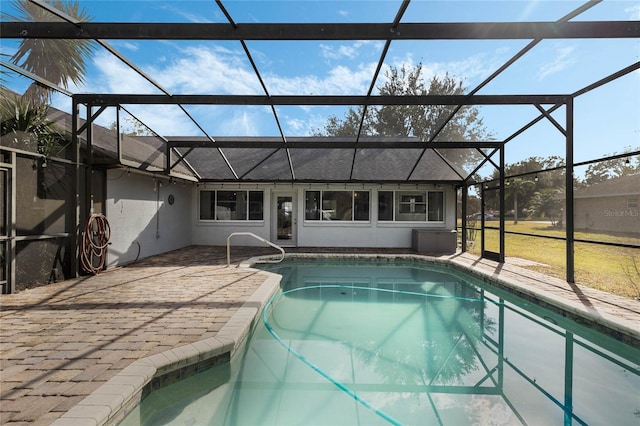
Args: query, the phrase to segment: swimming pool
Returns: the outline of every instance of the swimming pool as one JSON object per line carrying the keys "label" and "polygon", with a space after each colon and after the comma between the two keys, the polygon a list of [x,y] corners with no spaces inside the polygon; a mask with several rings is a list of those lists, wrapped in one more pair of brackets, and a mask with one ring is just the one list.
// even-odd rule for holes
{"label": "swimming pool", "polygon": [[640,414],[640,352],[570,322],[561,316],[514,298],[454,269],[436,265],[380,262],[321,262],[293,261],[265,268],[282,275],[281,291],[265,307],[262,318],[241,350],[228,362],[148,394],[122,424],[221,424],[225,425],[266,424],[526,424],[637,424]]}

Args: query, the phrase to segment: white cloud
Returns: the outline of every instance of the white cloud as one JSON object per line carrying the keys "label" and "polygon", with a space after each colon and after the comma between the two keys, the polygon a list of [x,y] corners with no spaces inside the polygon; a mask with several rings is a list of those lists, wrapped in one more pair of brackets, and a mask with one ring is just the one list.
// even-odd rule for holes
{"label": "white cloud", "polygon": [[115,48],[121,49],[125,49],[133,52],[137,52],[139,49],[139,44],[128,41],[123,41],[117,40],[115,41],[110,43],[111,46]]}
{"label": "white cloud", "polygon": [[290,133],[297,135],[302,134],[300,133],[307,134],[310,130],[308,127],[308,122],[299,118],[293,117],[285,117],[285,122],[289,130],[290,128]]}
{"label": "white cloud", "polygon": [[320,53],[323,58],[327,60],[338,60],[346,58],[349,59],[354,59],[359,56],[361,48],[366,45],[373,45],[372,52],[376,49],[381,50],[382,43],[375,41],[361,40],[359,41],[355,41],[349,44],[341,44],[337,46],[326,44],[320,44]]}
{"label": "white cloud", "polygon": [[321,56],[326,59],[331,59],[333,60],[338,59],[339,56],[335,51],[333,47],[325,44],[320,44],[320,46]]}
{"label": "white cloud", "polygon": [[321,44],[320,47],[322,57],[329,60],[337,60],[341,58],[346,57],[352,59],[357,56],[357,50],[352,46],[341,45],[336,49],[332,46],[324,44]]}
{"label": "white cloud", "polygon": [[324,128],[331,113],[321,108],[319,109],[309,108],[302,114],[298,116],[286,115],[282,116],[281,120],[283,123],[283,130],[286,135],[295,136],[309,136],[313,134],[315,130]]}
{"label": "white cloud", "polygon": [[496,57],[490,58],[483,54],[478,54],[461,61],[454,62],[448,65],[448,69],[450,70],[450,74],[465,78],[465,80],[474,81],[478,81],[483,80],[503,64],[503,61]]}
{"label": "white cloud", "polygon": [[[171,93],[244,94],[263,94],[262,89],[253,71],[248,65],[244,52],[227,49],[223,47],[193,47],[181,48],[178,59],[162,61],[157,58],[153,66],[145,67],[137,63],[151,77]],[[370,63],[353,67],[339,66],[332,68],[323,76],[309,74],[292,77],[268,72],[263,78],[271,94],[288,95],[319,94],[361,94],[368,89],[376,64]],[[71,89],[75,92],[131,94],[144,93],[160,93],[158,89],[114,56],[106,52],[96,54],[93,59],[97,74],[90,78],[84,87]],[[262,108],[240,112],[236,109],[226,108],[200,108],[190,105],[188,109],[205,129],[209,129],[208,123],[216,122],[215,134],[260,135],[260,124],[273,121],[269,110]],[[137,105],[128,107],[137,117],[158,133],[173,135],[180,134],[190,135],[202,134],[186,115],[177,106]],[[319,128],[324,122],[324,117],[315,117],[303,108],[296,108],[302,113],[298,116],[294,112],[283,122],[298,134],[308,134],[314,126]],[[172,56],[168,45],[164,57]]]}
{"label": "white cloud", "polygon": [[[448,73],[452,77],[458,79],[463,79],[463,84],[468,87],[477,85],[499,67],[504,61],[504,57],[507,51],[500,48],[492,55],[481,53],[460,60],[456,60],[445,62],[422,62],[422,76],[427,86],[430,80],[437,76],[443,76]],[[410,69],[414,68],[417,64],[412,55],[408,54],[405,58],[395,58],[391,66],[399,69],[403,67]],[[381,82],[386,70],[384,67],[378,81]]]}
{"label": "white cloud", "polygon": [[218,134],[226,134],[242,136],[242,135],[251,136],[259,134],[259,130],[256,126],[256,122],[259,121],[247,110],[235,112],[231,118],[227,120],[222,124],[223,128],[218,131]]}
{"label": "white cloud", "polygon": [[182,93],[246,94],[263,94],[258,80],[253,70],[248,67],[244,53],[231,51],[220,47],[213,48],[197,47],[189,47],[181,50],[181,55],[178,59],[165,64],[161,68],[157,66],[149,67],[150,75],[157,75],[161,84],[171,92]]}
{"label": "white cloud", "polygon": [[371,63],[360,65],[354,69],[343,66],[333,67],[324,77],[313,75],[308,75],[289,77],[273,74],[263,77],[272,94],[301,95],[307,94],[310,95],[338,95],[361,94],[367,90],[374,72],[376,64]]}
{"label": "white cloud", "polygon": [[[195,14],[186,12],[180,8],[174,7],[170,5],[164,5],[160,8],[170,11],[172,14],[183,17],[187,22],[196,23],[211,23],[213,20],[208,19],[201,14]],[[213,11],[217,10],[212,8],[212,12]]]}
{"label": "white cloud", "polygon": [[97,70],[98,75],[87,78],[87,85],[72,91],[100,93],[115,93],[119,94],[134,93],[157,93],[157,89],[143,77],[133,70],[130,67],[110,53],[105,52],[96,54],[94,58],[94,66]]}
{"label": "white cloud", "polygon": [[126,107],[129,111],[151,129],[161,135],[202,135],[193,122],[175,105],[134,105]]}
{"label": "white cloud", "polygon": [[[156,56],[152,66],[137,65],[162,86],[171,93],[190,94],[220,94],[263,95],[263,90],[243,51],[219,45],[186,45],[181,43],[167,43],[161,55]],[[288,75],[273,71],[262,71],[262,77],[271,95],[364,95],[368,90],[377,65],[375,61],[353,65],[343,62],[337,66],[331,67],[322,74],[310,74]],[[189,111],[207,131],[214,135],[262,135],[261,127],[267,125],[271,129],[273,118],[269,108],[207,107],[188,106]],[[121,61],[108,53],[101,53],[94,56],[94,65],[99,74],[89,79],[87,86],[73,91],[100,93],[161,93],[155,87]],[[131,110],[151,128],[161,134],[202,134],[178,106],[140,105]],[[427,81],[435,75],[442,75],[447,71],[452,75],[470,77],[483,76],[493,70],[484,57],[476,56],[456,62],[423,64],[424,77]],[[285,115],[279,114],[286,133],[308,134],[315,128],[321,128],[326,121],[326,112],[303,107],[290,107]],[[327,50],[339,57],[346,58],[356,55],[361,42],[337,46]],[[415,60],[408,53],[403,59],[394,61],[394,66],[415,66]],[[385,66],[381,72],[380,79],[384,78]],[[215,122],[216,127],[213,131],[210,124]]]}
{"label": "white cloud", "polygon": [[629,15],[629,19],[634,20],[640,20],[640,4],[635,5],[624,9],[624,12],[628,14]]}
{"label": "white cloud", "polygon": [[550,62],[542,65],[538,71],[537,75],[539,80],[542,80],[547,77],[563,70],[574,63],[575,63],[575,58],[573,55],[575,48],[572,46],[565,46],[557,45],[555,52],[555,58]]}

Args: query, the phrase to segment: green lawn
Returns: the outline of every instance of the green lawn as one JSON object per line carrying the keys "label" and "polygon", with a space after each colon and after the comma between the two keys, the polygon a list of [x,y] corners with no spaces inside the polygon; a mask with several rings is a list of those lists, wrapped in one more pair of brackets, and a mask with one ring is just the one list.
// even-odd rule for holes
{"label": "green lawn", "polygon": [[[633,262],[635,257],[636,264],[640,269],[640,249],[615,247],[576,242],[574,247],[575,251],[575,283],[595,288],[628,298],[635,299],[640,297],[640,279]],[[526,268],[564,279],[566,278],[566,266],[565,241],[512,234],[505,234],[506,256],[522,258],[540,263],[540,266],[527,266]],[[551,227],[549,223],[524,221],[514,224],[512,220],[505,221],[506,231],[540,235],[565,237],[565,230]],[[640,245],[640,235],[617,235],[577,231],[574,238],[579,239]],[[499,235],[498,231],[487,232],[485,246],[497,249]],[[478,230],[476,245],[468,251],[480,255],[480,234]],[[486,226],[499,226],[497,221],[489,221]]]}

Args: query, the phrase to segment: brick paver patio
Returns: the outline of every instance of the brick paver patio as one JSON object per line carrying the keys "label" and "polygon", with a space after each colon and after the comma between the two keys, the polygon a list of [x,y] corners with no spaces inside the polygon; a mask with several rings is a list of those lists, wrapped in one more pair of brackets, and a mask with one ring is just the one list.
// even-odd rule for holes
{"label": "brick paver patio", "polygon": [[[240,306],[264,282],[264,276],[256,272],[226,267],[226,252],[220,247],[190,247],[185,249],[146,259],[128,267],[116,269],[94,276],[65,281],[1,297],[0,364],[1,369],[0,424],[49,424],[135,360],[214,336]],[[264,251],[234,248],[238,261]]]}

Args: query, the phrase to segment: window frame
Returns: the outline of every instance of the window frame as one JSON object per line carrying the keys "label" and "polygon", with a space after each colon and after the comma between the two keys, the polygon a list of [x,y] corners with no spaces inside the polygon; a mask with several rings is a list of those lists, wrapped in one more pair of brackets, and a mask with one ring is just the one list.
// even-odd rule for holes
{"label": "window frame", "polygon": [[[338,224],[336,223],[362,224],[371,223],[371,204],[372,198],[371,196],[372,190],[328,189],[324,190],[320,189],[308,189],[304,191],[304,221],[310,223],[329,223]],[[325,201],[324,193],[346,193],[350,193],[350,198],[351,204],[350,209],[351,219],[331,219],[325,211],[324,207]],[[366,207],[367,219],[356,219],[357,214],[356,209],[356,200],[358,197],[356,193],[361,194],[366,192]],[[318,193],[317,205],[314,209],[309,209],[309,195],[312,193]]]}
{"label": "window frame", "polygon": [[[442,189],[430,190],[378,190],[378,197],[377,210],[378,216],[378,222],[390,224],[393,223],[415,223],[444,224],[446,221],[446,191]],[[440,214],[441,220],[430,220],[430,216],[435,211],[430,208],[430,203],[431,195],[436,193],[441,194],[441,207]],[[391,200],[386,199],[385,208],[391,207],[391,219],[381,219],[381,201],[380,193],[391,194]],[[424,219],[411,219],[403,220],[398,217],[409,214],[424,214]],[[422,196],[423,201],[416,199],[407,199],[403,200],[402,196],[413,197]],[[409,209],[405,212],[401,212],[400,209]]]}
{"label": "window frame", "polygon": [[[264,197],[265,199],[264,190],[224,189],[200,189],[198,200],[199,205],[198,212],[198,221],[205,223],[231,223],[264,222]],[[218,192],[232,192],[245,194],[245,206],[243,219],[219,219],[218,202]],[[209,200],[210,204],[208,207],[211,218],[202,218],[203,206],[203,193],[211,193]],[[252,219],[252,216],[255,217],[256,211],[252,211],[252,207],[255,207],[256,203],[261,203],[260,219]],[[251,195],[260,193],[261,199],[257,200]]]}

